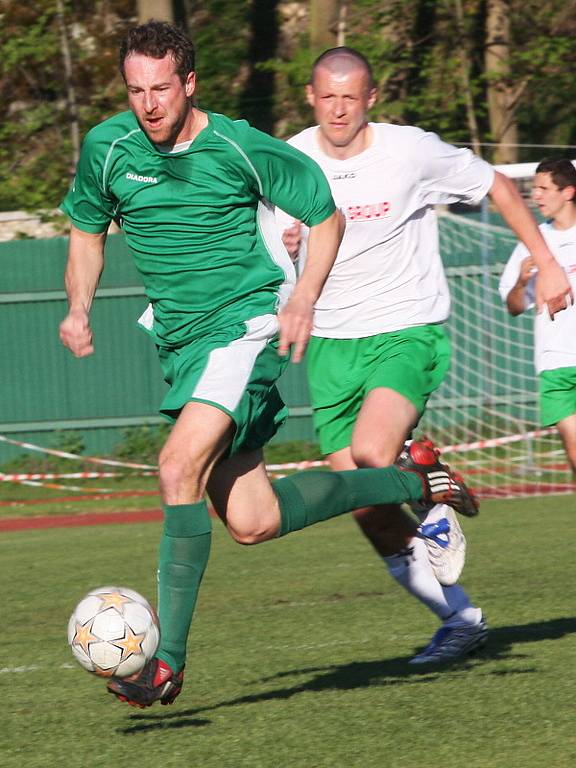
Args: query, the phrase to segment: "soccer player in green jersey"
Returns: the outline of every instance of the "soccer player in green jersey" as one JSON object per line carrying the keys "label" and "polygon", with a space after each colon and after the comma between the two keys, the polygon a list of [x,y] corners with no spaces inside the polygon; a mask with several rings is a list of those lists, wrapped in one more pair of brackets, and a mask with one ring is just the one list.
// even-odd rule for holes
{"label": "soccer player in green jersey", "polygon": [[[292,351],[294,361],[302,359],[312,325],[313,308],[335,258],[344,229],[322,170],[301,152],[240,122],[195,107],[192,100],[195,88],[194,47],[187,37],[170,24],[152,21],[128,31],[120,51],[120,67],[127,87],[130,110],[104,121],[87,133],[74,182],[62,206],[72,221],[66,278],[69,310],[59,329],[62,342],[79,358],[94,352],[89,312],[104,264],[105,237],[111,219],[120,221],[152,307],[143,320],[155,342],[169,390],[160,409],[175,424],[158,458],[164,515],[158,569],[161,640],[157,654],[134,679],[109,679],[108,690],[136,707],[172,703],[182,688],[187,638],[202,576],[209,557],[211,524],[205,492],[235,540],[248,545],[278,537],[366,505],[417,500],[443,500],[465,511],[476,503],[462,484],[426,445],[414,444],[406,466],[338,472],[303,472],[269,483],[261,450],[285,418],[285,409],[275,385]],[[307,265],[296,282],[293,266],[276,229],[273,212],[275,204],[310,227]]]}

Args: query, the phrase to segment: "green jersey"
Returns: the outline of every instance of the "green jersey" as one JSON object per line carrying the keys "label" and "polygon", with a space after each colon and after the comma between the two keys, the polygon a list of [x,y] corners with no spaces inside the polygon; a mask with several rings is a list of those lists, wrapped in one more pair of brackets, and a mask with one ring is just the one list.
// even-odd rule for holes
{"label": "green jersey", "polygon": [[130,111],[112,117],[92,129],[85,138],[74,183],[61,206],[76,228],[89,233],[103,233],[113,218],[121,224],[154,311],[153,334],[159,347],[175,348],[207,334],[238,327],[251,318],[275,312],[288,297],[295,280],[294,268],[283,246],[274,221],[274,205],[310,226],[323,222],[336,209],[324,173],[311,159],[291,146],[251,127],[245,120],[235,121],[219,114],[207,113],[208,125],[184,150],[168,153],[153,145]]}

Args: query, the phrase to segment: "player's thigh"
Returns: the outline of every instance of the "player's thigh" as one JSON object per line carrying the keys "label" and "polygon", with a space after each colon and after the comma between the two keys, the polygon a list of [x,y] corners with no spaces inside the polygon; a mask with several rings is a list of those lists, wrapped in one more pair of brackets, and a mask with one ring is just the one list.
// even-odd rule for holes
{"label": "player's thigh", "polygon": [[372,359],[366,367],[365,386],[366,393],[378,388],[392,389],[412,403],[419,417],[424,412],[428,399],[443,381],[450,365],[451,348],[447,334],[441,325],[429,325],[408,328],[374,337]]}
{"label": "player's thigh", "polygon": [[358,466],[367,467],[387,466],[393,463],[399,454],[406,439],[418,421],[418,412],[415,405],[403,395],[393,389],[379,387],[371,390],[367,395],[357,418],[352,437],[352,455]]}
{"label": "player's thigh", "polygon": [[429,398],[442,382],[448,369],[450,360],[450,343],[442,326],[430,325],[416,327],[379,335],[374,338],[365,370],[365,396],[353,433],[352,452],[356,462],[363,466],[380,466],[392,463],[398,454],[404,441],[416,425],[425,408]]}
{"label": "player's thigh", "polygon": [[201,456],[211,452],[214,444],[222,441],[229,442],[231,434],[234,430],[234,424],[230,415],[219,408],[209,403],[191,401],[184,406],[174,424],[161,452],[176,452]]}
{"label": "player's thigh", "polygon": [[576,473],[576,412],[558,422],[557,428],[562,440],[566,454],[571,466],[572,471]]}
{"label": "player's thigh", "polygon": [[210,498],[216,512],[223,521],[234,538],[239,542],[249,544],[273,538],[277,534],[280,523],[280,515],[278,501],[268,477],[262,455],[262,451],[258,449],[247,453],[239,453],[221,461],[213,468],[207,486]]}
{"label": "player's thigh", "polygon": [[[312,337],[308,351],[308,374],[315,425],[323,454],[331,454],[351,445],[356,422],[367,396],[372,390],[380,388],[393,390],[414,406],[417,416],[407,427],[408,432],[424,410],[427,400],[444,379],[450,363],[450,342],[442,326],[428,325],[357,339],[329,339]],[[394,420],[390,428],[390,433],[382,432],[382,443],[395,442],[400,444],[398,434],[411,419],[411,407],[395,398],[389,409]],[[395,418],[394,403],[402,402],[402,412]]]}
{"label": "player's thigh", "polygon": [[188,404],[183,408],[159,457],[159,482],[163,503],[169,505],[197,503],[203,499],[205,493],[207,480],[214,465],[228,450],[234,430],[232,421],[228,415],[213,406],[194,402]]}

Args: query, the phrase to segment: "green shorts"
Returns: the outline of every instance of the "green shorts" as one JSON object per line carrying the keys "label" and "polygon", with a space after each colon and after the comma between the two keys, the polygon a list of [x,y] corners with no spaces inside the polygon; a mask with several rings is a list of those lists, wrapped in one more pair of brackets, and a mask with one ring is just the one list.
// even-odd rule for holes
{"label": "green shorts", "polygon": [[555,425],[560,421],[576,413],[576,367],[566,367],[544,371],[539,374],[539,395],[541,424],[545,427]]}
{"label": "green shorts", "polygon": [[226,413],[235,421],[236,429],[229,455],[262,447],[269,441],[286,419],[287,411],[275,384],[288,363],[288,357],[278,355],[277,318],[273,315],[264,315],[173,350],[159,349],[160,362],[164,373],[164,377],[170,388],[161,405],[160,412],[174,422],[183,408],[190,401],[209,403]]}
{"label": "green shorts", "polygon": [[321,450],[325,455],[350,446],[355,422],[366,395],[373,389],[383,387],[394,390],[410,400],[421,417],[430,396],[441,384],[449,368],[451,349],[449,338],[441,325],[427,325],[356,339],[332,339],[312,337],[307,352],[308,373],[315,427],[319,436]]}

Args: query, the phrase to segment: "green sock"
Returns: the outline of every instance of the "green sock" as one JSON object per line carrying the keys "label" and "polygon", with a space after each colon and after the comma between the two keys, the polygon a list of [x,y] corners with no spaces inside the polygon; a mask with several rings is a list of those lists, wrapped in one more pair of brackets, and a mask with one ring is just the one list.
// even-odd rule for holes
{"label": "green sock", "polygon": [[275,481],[273,487],[279,500],[281,517],[279,537],[314,524],[363,507],[378,504],[396,504],[411,500],[420,500],[423,495],[422,482],[416,474],[399,470],[395,467],[387,467],[339,471],[309,471],[296,473]]}
{"label": "green sock", "polygon": [[156,656],[166,662],[174,671],[179,671],[185,663],[187,639],[201,581],[209,558],[211,538],[211,522],[206,501],[202,501],[194,504],[164,506],[164,527],[160,545],[158,575],[158,612],[161,630],[160,644]]}

